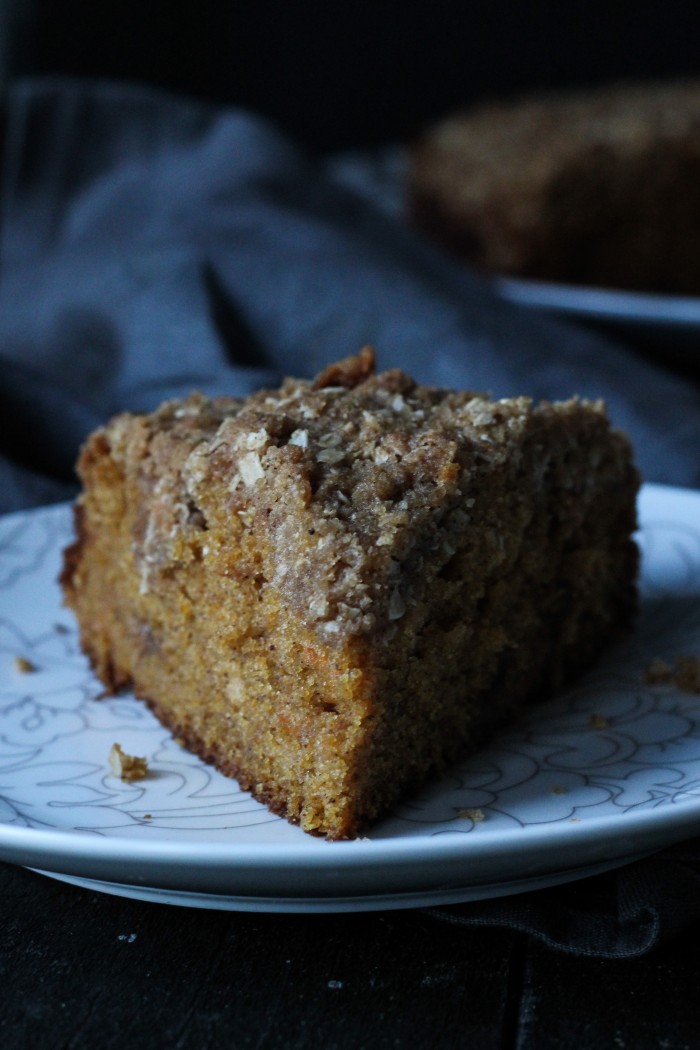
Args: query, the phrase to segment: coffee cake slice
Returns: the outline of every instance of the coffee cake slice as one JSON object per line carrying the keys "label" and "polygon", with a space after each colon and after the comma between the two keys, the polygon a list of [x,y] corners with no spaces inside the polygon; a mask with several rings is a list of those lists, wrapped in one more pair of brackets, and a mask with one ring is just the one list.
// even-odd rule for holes
{"label": "coffee cake slice", "polygon": [[700,175],[700,81],[648,83],[618,84],[559,93],[553,92],[485,103],[447,117],[428,129],[411,154],[409,176],[410,206],[415,224],[462,259],[487,272],[550,281],[686,295],[699,295]]}
{"label": "coffee cake slice", "polygon": [[76,506],[77,539],[66,551],[62,580],[66,601],[78,617],[83,647],[108,691],[131,688],[186,745],[304,830],[337,839],[355,836],[412,788],[479,743],[526,702],[544,696],[589,662],[634,612],[637,554],[633,539],[637,477],[628,440],[610,426],[602,404],[575,400],[534,405],[526,397],[501,400],[419,386],[399,370],[373,375],[373,353],[367,348],[359,356],[332,366],[313,382],[288,379],[281,388],[240,399],[191,396],[146,415],[121,414],[87,440],[78,465],[85,486]]}

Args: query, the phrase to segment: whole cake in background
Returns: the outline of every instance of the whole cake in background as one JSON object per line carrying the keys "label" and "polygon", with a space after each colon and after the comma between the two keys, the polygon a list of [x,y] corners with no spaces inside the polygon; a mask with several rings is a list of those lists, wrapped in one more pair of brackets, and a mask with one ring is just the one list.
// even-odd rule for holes
{"label": "whole cake in background", "polygon": [[428,131],[412,153],[410,164],[410,206],[413,219],[425,232],[474,266],[493,273],[584,285],[699,296],[700,292],[700,82],[617,86],[495,102],[449,117]]}
{"label": "whole cake in background", "polygon": [[187,746],[237,779],[259,799],[307,831],[336,839],[356,836],[413,788],[479,743],[527,702],[546,695],[588,664],[633,615],[636,593],[635,500],[638,480],[628,439],[611,427],[602,405],[575,400],[534,405],[526,397],[501,400],[420,386],[398,369],[374,375],[374,353],[367,347],[357,356],[330,366],[314,381],[293,380],[243,399],[194,395],[145,415],[121,414],[88,438],[79,462],[84,490],[76,505],[76,539],[66,552],[62,580],[66,601],[78,617],[83,648],[109,692],[130,687]]}

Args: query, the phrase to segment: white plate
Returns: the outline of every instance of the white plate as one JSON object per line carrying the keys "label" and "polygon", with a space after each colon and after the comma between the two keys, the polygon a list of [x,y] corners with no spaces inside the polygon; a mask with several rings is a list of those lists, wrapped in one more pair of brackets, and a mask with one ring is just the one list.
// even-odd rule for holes
{"label": "white plate", "polygon": [[[700,494],[650,485],[641,496],[644,597],[637,629],[587,676],[554,700],[528,710],[522,720],[371,830],[366,839],[332,844],[311,837],[275,817],[230,781],[182,750],[142,704],[129,697],[99,699],[100,688],[80,653],[72,617],[62,608],[56,579],[70,527],[69,509],[61,506],[0,518],[0,857],[104,892],[206,907],[277,911],[334,911],[401,907],[479,899],[565,881],[618,865],[700,831],[700,696],[643,682],[650,659],[700,653]],[[129,752],[148,756],[150,776],[127,785],[109,775],[106,756],[116,740]],[[16,666],[18,656],[30,661],[36,670],[24,673]]]}
{"label": "white plate", "polygon": [[607,329],[612,334],[629,337],[642,348],[652,348],[681,363],[697,366],[700,360],[698,351],[700,332],[700,298],[676,296],[580,286],[515,278],[499,277],[494,282],[497,291],[503,298],[520,305],[558,315],[567,319],[590,324]]}

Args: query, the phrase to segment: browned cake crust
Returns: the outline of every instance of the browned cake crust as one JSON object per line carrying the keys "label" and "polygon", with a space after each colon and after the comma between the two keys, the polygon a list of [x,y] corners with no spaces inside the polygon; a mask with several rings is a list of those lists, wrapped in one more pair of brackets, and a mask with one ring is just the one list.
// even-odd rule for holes
{"label": "browned cake crust", "polygon": [[428,132],[412,156],[410,180],[411,207],[415,223],[470,263],[492,272],[558,281],[661,292],[699,294],[700,286],[700,83],[649,84],[516,100],[486,106],[449,118]]}
{"label": "browned cake crust", "polygon": [[611,428],[600,403],[568,402],[533,406],[526,397],[501,401],[418,386],[399,370],[372,376],[372,352],[329,369],[313,384],[295,380],[244,399],[192,397],[165,404],[151,415],[120,415],[90,437],[79,460],[85,490],[76,507],[77,539],[67,551],[62,579],[67,604],[77,613],[84,648],[108,690],[131,687],[182,740],[275,810],[312,832],[335,838],[353,837],[406,791],[462,754],[530,698],[542,696],[588,662],[630,616],[634,606],[637,553],[633,541],[637,480],[627,439]]}

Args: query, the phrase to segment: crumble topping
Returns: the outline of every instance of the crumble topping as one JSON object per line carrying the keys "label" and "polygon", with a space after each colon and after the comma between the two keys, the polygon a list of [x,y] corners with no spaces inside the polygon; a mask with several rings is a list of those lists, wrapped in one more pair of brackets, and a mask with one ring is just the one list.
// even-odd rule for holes
{"label": "crumble topping", "polygon": [[[374,353],[366,346],[358,356],[328,367],[314,382],[287,379],[277,391],[266,390],[242,400],[193,394],[183,402],[168,402],[149,417],[119,417],[104,432],[115,459],[138,474],[146,509],[132,542],[144,595],[154,573],[166,572],[184,558],[219,559],[222,574],[242,573],[279,589],[287,606],[306,623],[330,636],[384,631],[390,638],[396,620],[409,616],[419,600],[414,589],[427,559],[445,565],[460,547],[461,538],[474,517],[489,517],[488,501],[478,505],[470,490],[483,492],[483,474],[518,466],[519,444],[537,426],[536,415],[572,410],[577,401],[534,409],[528,397],[494,400],[481,395],[422,387],[398,369],[373,375]],[[228,566],[213,524],[233,535],[236,530],[270,538],[253,565]],[[605,426],[603,405],[593,405]],[[545,461],[539,483],[546,484]]]}
{"label": "crumble topping", "polygon": [[358,355],[348,357],[341,361],[332,363],[320,373],[314,382],[314,389],[346,387],[352,388],[371,376],[374,371],[375,363],[375,353],[373,348],[369,346],[364,346]]}
{"label": "crumble topping", "polygon": [[246,486],[252,486],[258,481],[265,477],[265,473],[259,455],[255,452],[248,452],[239,458],[239,473],[234,479],[230,488],[235,489],[241,479]]}

